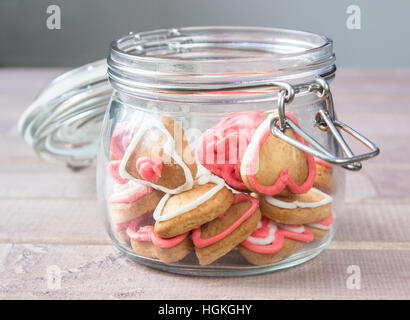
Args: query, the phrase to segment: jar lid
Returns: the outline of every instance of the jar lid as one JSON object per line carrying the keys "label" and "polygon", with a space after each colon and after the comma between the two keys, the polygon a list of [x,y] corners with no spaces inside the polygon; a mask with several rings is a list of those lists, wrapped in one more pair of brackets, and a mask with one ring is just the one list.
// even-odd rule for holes
{"label": "jar lid", "polygon": [[98,149],[100,129],[105,110],[108,105],[112,90],[107,77],[107,66],[105,60],[99,60],[64,73],[49,84],[37,97],[20,118],[18,126],[26,142],[31,145],[42,158],[52,161],[63,161],[72,168],[80,168],[90,165],[95,157]]}

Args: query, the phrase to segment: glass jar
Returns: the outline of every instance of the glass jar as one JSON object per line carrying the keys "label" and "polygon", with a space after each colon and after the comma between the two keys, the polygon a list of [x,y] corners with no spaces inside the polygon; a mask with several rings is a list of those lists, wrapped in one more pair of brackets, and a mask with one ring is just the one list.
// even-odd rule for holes
{"label": "glass jar", "polygon": [[[83,132],[83,125],[100,121],[102,110],[106,109],[99,141],[97,169],[97,188],[101,210],[109,233],[115,245],[132,259],[155,268],[183,274],[210,275],[241,275],[261,273],[297,265],[314,257],[326,247],[334,235],[344,202],[344,169],[360,170],[362,161],[378,154],[378,148],[370,141],[337,119],[329,86],[336,70],[332,42],[326,37],[310,33],[278,29],[242,27],[195,27],[130,34],[112,42],[108,65],[108,75],[112,90],[108,108],[102,107],[111,89],[103,79],[101,70],[88,78],[87,85],[77,79],[69,95],[56,92],[53,97],[55,114],[48,120],[32,113],[23,117],[20,126],[27,139],[44,155],[69,154],[70,166],[85,166],[93,154],[96,138],[91,139],[88,133],[67,148],[61,141],[72,140],[73,132]],[[340,133],[340,128],[372,149],[366,154],[354,155]],[[93,72],[101,66],[100,62],[78,69],[81,74]],[[84,99],[78,99],[78,87],[85,89]]]}

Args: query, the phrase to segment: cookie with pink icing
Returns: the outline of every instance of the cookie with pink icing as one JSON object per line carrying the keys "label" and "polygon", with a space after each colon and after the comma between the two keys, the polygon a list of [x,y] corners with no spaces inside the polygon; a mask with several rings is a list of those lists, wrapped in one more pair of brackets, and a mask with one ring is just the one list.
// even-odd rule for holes
{"label": "cookie with pink icing", "polygon": [[223,180],[213,175],[203,175],[196,180],[194,187],[190,190],[174,195],[166,194],[161,200],[154,211],[153,216],[156,221],[155,226],[155,233],[164,238],[171,238],[196,228],[216,218],[227,210],[231,205],[234,198],[232,192],[226,187]]}
{"label": "cookie with pink icing", "polygon": [[139,128],[133,135],[130,141],[119,166],[119,174],[122,178],[131,180],[138,183],[146,185],[166,193],[175,194],[191,189],[197,172],[197,167],[194,155],[186,139],[184,131],[180,123],[168,117],[163,116],[156,118],[152,117],[140,120]]}
{"label": "cookie with pink icing", "polygon": [[302,225],[282,225],[274,222],[266,217],[262,217],[255,231],[237,247],[239,251],[249,263],[256,265],[266,265],[275,263],[292,254],[303,247],[305,243],[311,242],[314,238],[312,233],[309,229]]}
{"label": "cookie with pink icing", "polygon": [[121,224],[134,219],[148,212],[153,212],[164,194],[158,190],[154,190],[153,187],[141,185],[130,181],[126,184],[115,184],[113,193],[109,196],[108,201],[109,209],[111,220],[114,224]]}
{"label": "cookie with pink icing", "polygon": [[108,166],[107,170],[109,175],[113,180],[115,183],[120,184],[127,184],[129,181],[129,179],[125,178],[122,177],[119,172],[119,168],[121,161],[122,160],[110,160]]}
{"label": "cookie with pink icing", "polygon": [[315,157],[316,175],[314,182],[314,187],[326,193],[330,194],[334,194],[336,191],[336,184],[334,180],[333,173],[333,166],[329,163],[323,160],[316,158]]}
{"label": "cookie with pink icing", "polygon": [[323,238],[327,235],[330,230],[332,226],[334,221],[334,218],[333,213],[326,218],[312,223],[306,224],[306,227],[313,233],[315,240],[319,240]]}
{"label": "cookie with pink icing", "polygon": [[128,242],[129,240],[128,235],[127,237],[126,231],[128,226],[132,221],[133,220],[122,223],[113,224],[113,230],[121,242]]}
{"label": "cookie with pink icing", "polygon": [[[271,113],[258,127],[253,137],[244,154],[241,165],[241,176],[246,186],[251,190],[260,194],[273,195],[286,195],[291,193],[298,194],[306,193],[313,185],[316,173],[314,158],[310,155],[296,148],[273,135],[270,128],[271,120],[277,113]],[[291,129],[286,129],[285,134],[305,144],[305,141]],[[288,112],[285,114],[296,123],[298,123],[292,113]]]}
{"label": "cookie with pink icing", "polygon": [[156,258],[168,263],[169,263],[181,260],[193,250],[193,245],[188,232],[169,239],[164,239],[158,236],[154,231],[154,227],[152,225],[140,227],[138,222],[132,222],[127,228],[127,235],[130,239],[131,245],[135,253],[141,256],[151,258]]}
{"label": "cookie with pink icing", "polygon": [[246,149],[250,142],[257,128],[263,121],[265,117],[261,111],[253,111],[251,112],[243,112],[233,113],[223,119],[202,134],[199,140],[197,148],[197,155],[200,163],[214,174],[224,179],[227,184],[235,189],[248,191],[248,187],[243,182],[240,171],[241,162]]}
{"label": "cookie with pink icing", "polygon": [[129,238],[127,234],[127,230],[128,226],[132,223],[141,227],[153,223],[152,214],[152,212],[148,212],[144,214],[130,220],[119,223],[112,223],[112,226],[114,234],[116,234],[118,239],[122,242],[128,242]]}
{"label": "cookie with pink icing", "polygon": [[260,219],[261,215],[258,205],[258,199],[243,193],[239,193],[234,195],[234,201],[231,207],[218,217],[196,229],[192,231],[192,239],[194,243],[195,249],[200,265],[208,265],[228,253],[251,234],[256,227]]}
{"label": "cookie with pink icing", "polygon": [[263,215],[276,222],[287,224],[305,224],[324,219],[331,215],[332,198],[328,195],[315,188],[311,188],[306,194],[291,194],[287,196],[273,196],[265,195],[261,197],[260,203],[260,207]]}
{"label": "cookie with pink icing", "polygon": [[110,160],[120,160],[123,158],[125,151],[130,143],[131,139],[131,129],[125,124],[121,124],[116,126],[114,130],[111,138],[110,151]]}

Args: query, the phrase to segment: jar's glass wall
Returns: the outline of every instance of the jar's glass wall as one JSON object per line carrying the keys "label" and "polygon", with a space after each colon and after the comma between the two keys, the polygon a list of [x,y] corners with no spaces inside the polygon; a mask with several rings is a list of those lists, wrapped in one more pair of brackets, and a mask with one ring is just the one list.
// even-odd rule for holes
{"label": "jar's glass wall", "polygon": [[[344,185],[343,170],[319,161],[314,162],[315,172],[311,186],[299,191],[297,196],[286,190],[270,196],[246,186],[240,162],[253,163],[245,152],[255,135],[256,130],[277,106],[271,101],[228,103],[187,103],[146,100],[115,92],[104,120],[98,164],[98,192],[108,231],[117,247],[131,257],[145,264],[174,272],[205,275],[228,275],[257,273],[283,268],[303,262],[318,254],[330,241],[335,231],[342,212]],[[287,109],[305,131],[334,153],[340,153],[331,134],[314,126],[314,116],[318,110],[325,108],[324,102],[311,93],[294,100]],[[260,170],[268,170],[268,175],[278,171],[293,170],[294,162],[300,161],[300,154],[293,150],[287,164],[278,158],[286,146],[282,145],[275,154],[258,156],[268,165],[261,162]],[[222,165],[209,165],[204,156],[204,150],[214,150],[220,144],[224,145]],[[294,177],[301,185],[308,178],[311,167],[308,160],[304,159],[308,165],[306,175],[302,178]],[[269,237],[272,245],[278,246],[265,252],[257,247],[268,247]],[[199,215],[187,220],[186,213],[191,210],[192,215]],[[163,160],[166,155],[170,156],[170,166]],[[218,187],[221,180],[225,196]],[[188,183],[187,174],[192,176],[192,184]],[[215,188],[217,192],[210,198],[208,190],[212,193]],[[176,219],[178,224],[167,223]],[[241,140],[245,148],[241,152]],[[274,172],[269,172],[269,168],[275,168]],[[168,215],[168,220],[160,218]],[[210,238],[215,241],[202,241]]]}

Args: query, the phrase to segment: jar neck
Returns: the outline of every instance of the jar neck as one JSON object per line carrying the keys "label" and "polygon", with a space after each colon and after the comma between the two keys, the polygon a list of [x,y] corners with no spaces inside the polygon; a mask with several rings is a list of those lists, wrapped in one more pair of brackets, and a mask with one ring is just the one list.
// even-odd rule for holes
{"label": "jar neck", "polygon": [[146,98],[179,101],[213,101],[219,99],[225,100],[274,99],[272,93],[278,89],[271,85],[275,82],[284,82],[295,85],[311,82],[318,76],[331,77],[335,71],[335,58],[331,40],[323,36],[304,32],[280,29],[240,27],[194,27],[189,28],[162,30],[128,35],[113,42],[108,60],[108,71],[110,82],[115,89],[124,93]]}

